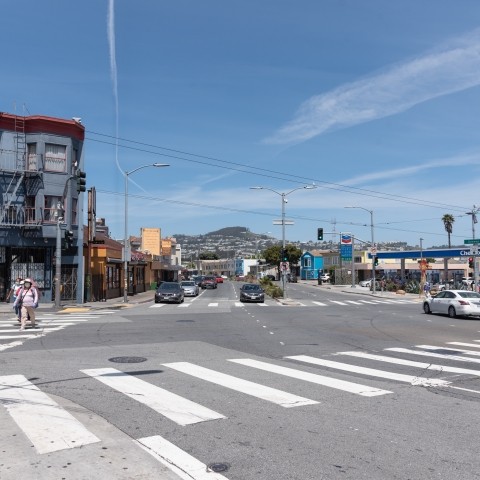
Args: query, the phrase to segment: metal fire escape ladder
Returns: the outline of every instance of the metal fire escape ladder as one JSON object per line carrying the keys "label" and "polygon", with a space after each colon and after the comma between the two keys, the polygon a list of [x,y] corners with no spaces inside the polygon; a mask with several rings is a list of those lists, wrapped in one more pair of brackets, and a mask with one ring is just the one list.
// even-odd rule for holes
{"label": "metal fire escape ladder", "polygon": [[25,122],[25,118],[21,116],[15,116],[15,134],[14,138],[15,156],[15,171],[14,171],[10,182],[4,195],[2,222],[13,224],[17,224],[17,216],[18,212],[10,212],[10,208],[13,200],[16,199],[17,192],[23,182],[26,170],[26,145]]}

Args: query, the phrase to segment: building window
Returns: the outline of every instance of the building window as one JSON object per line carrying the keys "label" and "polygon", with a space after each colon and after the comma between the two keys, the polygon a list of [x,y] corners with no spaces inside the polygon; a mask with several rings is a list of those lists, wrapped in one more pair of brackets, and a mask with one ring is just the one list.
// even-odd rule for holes
{"label": "building window", "polygon": [[56,223],[58,215],[62,216],[62,211],[58,212],[59,206],[61,210],[62,202],[62,198],[57,196],[45,196],[44,215],[44,222],[51,223]]}
{"label": "building window", "polygon": [[72,198],[72,209],[71,213],[72,217],[72,224],[77,225],[78,214],[77,213],[78,203],[78,199],[74,198]]}
{"label": "building window", "polygon": [[27,145],[27,170],[30,171],[37,171],[39,170],[39,166],[37,154],[37,144],[35,143],[31,143]]}
{"label": "building window", "polygon": [[63,145],[45,144],[45,164],[44,171],[66,173],[66,146]]}
{"label": "building window", "polygon": [[35,199],[35,196],[26,196],[25,199],[25,223],[29,224],[30,223],[36,223]]}
{"label": "building window", "polygon": [[312,266],[311,261],[311,257],[307,256],[306,258],[305,256],[303,260],[304,264],[303,266],[306,268],[310,268]]}

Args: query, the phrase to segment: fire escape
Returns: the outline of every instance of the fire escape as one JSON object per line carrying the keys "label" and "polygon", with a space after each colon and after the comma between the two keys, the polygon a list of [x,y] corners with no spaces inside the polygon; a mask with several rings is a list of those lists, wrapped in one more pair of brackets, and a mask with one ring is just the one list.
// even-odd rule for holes
{"label": "fire escape", "polygon": [[29,230],[39,228],[41,224],[41,220],[37,214],[34,201],[29,205],[28,198],[35,198],[43,182],[39,157],[36,153],[27,155],[27,148],[25,128],[25,117],[15,115],[14,126],[14,151],[0,153],[1,184],[3,200],[0,209],[0,227],[7,227],[22,228],[24,233]]}

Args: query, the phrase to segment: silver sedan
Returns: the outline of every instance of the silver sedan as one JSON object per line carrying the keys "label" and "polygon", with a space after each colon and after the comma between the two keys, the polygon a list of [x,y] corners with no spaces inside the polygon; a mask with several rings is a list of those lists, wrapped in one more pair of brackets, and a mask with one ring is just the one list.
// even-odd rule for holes
{"label": "silver sedan", "polygon": [[187,296],[193,296],[195,297],[199,295],[199,287],[196,283],[195,281],[183,281],[179,283],[181,287],[184,291],[184,295]]}

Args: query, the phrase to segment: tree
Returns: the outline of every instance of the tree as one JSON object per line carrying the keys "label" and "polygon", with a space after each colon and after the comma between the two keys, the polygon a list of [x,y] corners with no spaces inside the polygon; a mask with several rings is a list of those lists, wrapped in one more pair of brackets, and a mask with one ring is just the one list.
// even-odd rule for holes
{"label": "tree", "polygon": [[[453,224],[455,220],[453,215],[449,214],[444,214],[442,218],[442,221],[444,225],[444,227],[448,235],[448,248],[451,248],[451,236],[453,229]],[[444,282],[448,282],[448,258],[444,258]]]}
{"label": "tree", "polygon": [[453,229],[453,224],[455,220],[453,215],[449,214],[444,214],[442,218],[442,221],[444,225],[444,227],[448,235],[448,248],[451,248],[451,236]]}
{"label": "tree", "polygon": [[202,252],[201,254],[200,252],[199,259],[202,260],[218,260],[219,258],[218,254],[217,254],[214,252]]}
{"label": "tree", "polygon": [[[277,265],[280,272],[280,263],[283,261],[282,256],[282,245],[274,245],[269,247],[263,251],[263,256],[268,264],[273,265]],[[297,264],[302,254],[301,250],[293,245],[290,244],[285,246],[287,261],[291,264]]]}

